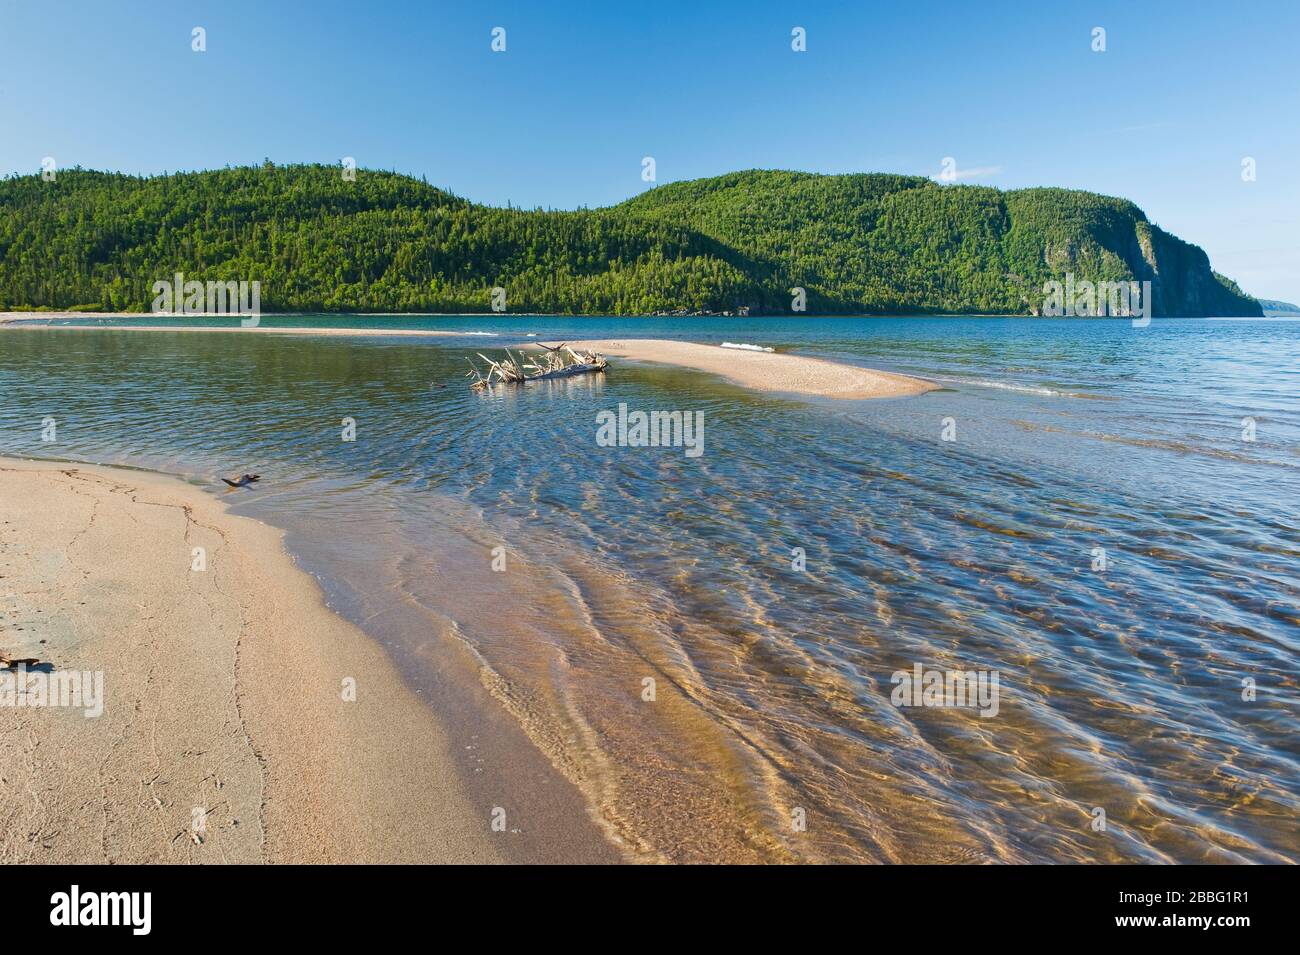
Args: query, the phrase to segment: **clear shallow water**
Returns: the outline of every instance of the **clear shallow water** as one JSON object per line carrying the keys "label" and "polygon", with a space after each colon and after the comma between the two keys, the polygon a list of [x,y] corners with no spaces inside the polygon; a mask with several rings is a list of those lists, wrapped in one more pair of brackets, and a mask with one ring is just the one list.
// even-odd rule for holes
{"label": "clear shallow water", "polygon": [[[1096,861],[1276,861],[1300,859],[1297,657],[1300,636],[1300,323],[1281,321],[1061,321],[963,318],[688,320],[343,317],[264,319],[263,324],[415,327],[495,333],[496,337],[409,339],[0,332],[0,452],[147,466],[203,478],[248,468],[266,476],[261,489],[234,497],[246,511],[289,530],[291,548],[326,584],[336,606],[382,640],[435,706],[441,701],[433,641],[462,640],[485,666],[485,684],[584,793],[604,828],[633,853],[652,858]],[[543,338],[654,337],[750,342],[932,377],[946,390],[897,401],[835,402],[756,394],[699,373],[620,361],[609,376],[476,396],[461,377],[467,355],[521,342],[529,331]],[[633,409],[704,411],[705,454],[692,460],[679,449],[597,447],[595,414],[623,402]],[[1000,712],[894,707],[890,674],[914,666],[998,671]],[[59,419],[58,444],[38,440],[44,415]],[[491,548],[507,547],[507,572],[493,573]],[[357,442],[339,440],[343,416],[356,418]],[[1242,418],[1255,419],[1257,441],[1242,441]],[[955,421],[957,441],[940,441],[944,417]],[[1242,679],[1256,680],[1257,700],[1241,700]],[[1106,549],[1110,569],[1092,570],[1096,547]],[[791,569],[794,547],[806,551],[806,572]],[[1095,808],[1106,810],[1107,832],[1091,829]],[[655,679],[656,700],[642,700],[644,679]],[[807,832],[791,830],[797,808],[807,816]]]}

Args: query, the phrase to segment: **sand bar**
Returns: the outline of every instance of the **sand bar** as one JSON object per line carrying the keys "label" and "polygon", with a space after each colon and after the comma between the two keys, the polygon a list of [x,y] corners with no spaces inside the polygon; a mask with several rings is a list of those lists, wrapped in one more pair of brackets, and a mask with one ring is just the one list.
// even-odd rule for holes
{"label": "sand bar", "polygon": [[[52,676],[102,671],[102,715],[87,718],[86,708],[0,705],[0,862],[80,863],[219,862],[406,862],[607,861],[610,855],[581,836],[589,827],[584,816],[521,859],[505,834],[491,832],[491,807],[470,799],[449,755],[458,744],[432,710],[409,690],[379,645],[326,607],[316,581],[293,565],[275,528],[230,513],[223,500],[181,480],[146,472],[0,458],[0,650],[9,658],[38,658]],[[356,679],[355,702],[343,699],[346,678]],[[206,570],[194,570],[194,548],[204,548]]]}
{"label": "sand bar", "polygon": [[938,385],[913,377],[804,356],[753,351],[671,340],[645,339],[568,341],[571,347],[599,352],[608,356],[668,364],[718,374],[738,384],[759,390],[802,394],[841,399],[859,399],[912,396],[939,389]]}
{"label": "sand bar", "polygon": [[[664,339],[570,340],[569,346],[597,351],[613,357],[675,365],[721,375],[738,384],[759,390],[844,399],[864,399],[914,396],[939,389],[939,385],[918,378],[805,356],[754,351]],[[193,332],[295,335],[329,337],[500,337],[495,333],[439,330],[376,328],[267,327],[159,325],[52,325],[38,319],[60,316],[37,313],[0,313],[0,322],[7,330],[62,331]],[[64,317],[85,318],[74,312]],[[538,347],[533,341],[522,347]]]}

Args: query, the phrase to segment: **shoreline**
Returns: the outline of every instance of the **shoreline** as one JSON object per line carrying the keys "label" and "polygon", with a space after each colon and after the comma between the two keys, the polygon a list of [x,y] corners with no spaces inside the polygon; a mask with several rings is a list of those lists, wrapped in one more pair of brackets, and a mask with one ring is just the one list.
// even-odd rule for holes
{"label": "shoreline", "polygon": [[[397,318],[492,318],[531,317],[582,320],[620,319],[701,320],[731,319],[736,321],[781,319],[793,317],[785,314],[752,314],[747,316],[701,315],[664,315],[649,313],[615,315],[579,313],[529,312],[314,312],[262,312],[262,318],[278,318],[347,316]],[[144,312],[61,311],[0,311],[0,323],[56,319],[103,318],[112,319],[143,318],[155,313]],[[811,319],[842,318],[854,319],[863,318],[1037,318],[1033,314],[996,313],[924,312],[891,314],[819,313],[798,313],[798,317]]]}
{"label": "shoreline", "polygon": [[[102,673],[102,714],[88,719],[79,708],[0,706],[1,809],[12,837],[0,842],[0,861],[43,863],[166,862],[310,863],[359,862],[608,862],[621,858],[592,823],[578,794],[558,792],[547,820],[513,818],[506,833],[491,830],[492,804],[476,797],[456,761],[465,739],[412,691],[380,644],[326,607],[319,585],[285,552],[282,530],[232,513],[223,500],[178,478],[138,470],[0,457],[0,651],[49,662],[53,674]],[[510,807],[509,773],[496,782],[497,804]],[[194,548],[204,548],[204,570],[193,570]]]}

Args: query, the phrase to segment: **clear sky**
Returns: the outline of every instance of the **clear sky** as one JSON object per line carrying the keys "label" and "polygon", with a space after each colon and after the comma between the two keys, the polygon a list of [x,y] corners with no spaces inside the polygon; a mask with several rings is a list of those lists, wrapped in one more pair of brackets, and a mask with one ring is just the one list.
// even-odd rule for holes
{"label": "clear sky", "polygon": [[[1300,301],[1300,1],[1013,2],[808,3],[743,0],[559,2],[272,2],[22,2],[0,0],[0,173],[39,171],[41,161],[142,173],[275,161],[340,161],[413,174],[479,202],[565,208],[613,203],[649,186],[641,180],[642,157],[655,157],[659,183],[750,168],[938,174],[944,157],[954,157],[961,181],[1000,186],[1059,185],[1130,197],[1155,223],[1207,249],[1213,266],[1259,296]],[[791,30],[806,29],[807,52],[791,50]],[[206,53],[190,49],[195,26],[206,29]],[[506,51],[492,52],[492,29],[505,28]],[[1094,27],[1106,29],[1106,52],[1092,51]],[[1241,179],[1245,157],[1255,159],[1256,181]]]}

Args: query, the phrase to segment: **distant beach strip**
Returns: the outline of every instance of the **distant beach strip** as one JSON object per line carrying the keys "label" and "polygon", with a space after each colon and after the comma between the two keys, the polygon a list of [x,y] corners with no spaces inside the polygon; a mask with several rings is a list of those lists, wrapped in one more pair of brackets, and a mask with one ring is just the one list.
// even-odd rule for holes
{"label": "distant beach strip", "polygon": [[[285,327],[263,326],[244,327],[238,324],[238,316],[232,316],[230,324],[207,326],[179,324],[131,325],[91,323],[96,318],[120,319],[125,316],[117,314],[100,315],[83,313],[0,313],[0,327],[15,330],[50,331],[84,331],[241,333],[351,337],[499,337],[495,332],[409,329],[368,329],[313,327]],[[80,321],[86,324],[50,324],[54,321]]]}

